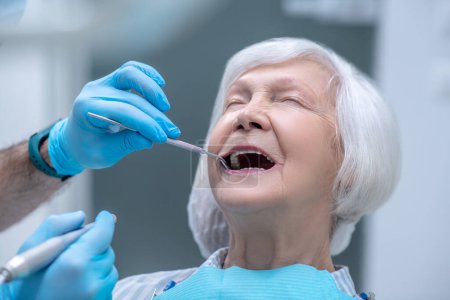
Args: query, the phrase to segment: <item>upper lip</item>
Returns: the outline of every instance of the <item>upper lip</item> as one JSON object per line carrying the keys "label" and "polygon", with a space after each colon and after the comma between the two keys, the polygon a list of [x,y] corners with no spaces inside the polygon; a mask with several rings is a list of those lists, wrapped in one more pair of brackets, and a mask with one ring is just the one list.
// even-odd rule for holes
{"label": "upper lip", "polygon": [[275,163],[277,163],[276,159],[275,159],[269,154],[264,150],[255,145],[246,144],[242,144],[240,145],[236,145],[232,147],[226,152],[223,154],[218,154],[223,158],[224,158],[233,153],[239,151],[251,151],[258,152],[268,157]]}

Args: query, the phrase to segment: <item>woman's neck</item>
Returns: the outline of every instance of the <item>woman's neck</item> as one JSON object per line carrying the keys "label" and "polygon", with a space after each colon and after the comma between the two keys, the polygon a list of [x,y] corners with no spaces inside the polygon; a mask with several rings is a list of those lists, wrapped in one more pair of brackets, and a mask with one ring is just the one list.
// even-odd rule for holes
{"label": "woman's neck", "polygon": [[312,266],[320,270],[335,271],[329,251],[329,234],[330,226],[329,222],[323,222],[324,216],[309,214],[300,217],[297,213],[290,216],[289,212],[283,212],[277,215],[272,212],[268,216],[263,212],[252,214],[227,216],[230,229],[230,248],[223,267],[239,266],[243,268],[256,270],[267,269],[272,269],[294,264],[304,264]]}

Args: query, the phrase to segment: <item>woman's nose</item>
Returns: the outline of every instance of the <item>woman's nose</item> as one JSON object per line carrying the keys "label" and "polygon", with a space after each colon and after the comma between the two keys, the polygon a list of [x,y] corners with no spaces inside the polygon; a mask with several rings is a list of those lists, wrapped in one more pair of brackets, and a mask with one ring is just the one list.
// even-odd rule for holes
{"label": "woman's nose", "polygon": [[239,111],[237,117],[235,121],[234,129],[237,130],[241,129],[244,130],[249,131],[254,129],[267,130],[270,128],[270,124],[269,119],[265,111],[259,107],[256,103],[250,103],[246,107]]}

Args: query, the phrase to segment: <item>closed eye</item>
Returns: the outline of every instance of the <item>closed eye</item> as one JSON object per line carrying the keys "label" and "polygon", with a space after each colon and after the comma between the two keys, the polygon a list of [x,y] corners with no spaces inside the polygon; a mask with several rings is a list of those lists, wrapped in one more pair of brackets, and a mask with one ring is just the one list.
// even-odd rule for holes
{"label": "closed eye", "polygon": [[299,101],[295,99],[291,98],[286,98],[288,99],[283,99],[282,101],[292,102],[297,103],[299,103]]}
{"label": "closed eye", "polygon": [[311,104],[310,102],[303,98],[301,97],[289,96],[287,97],[282,98],[277,102],[284,104],[294,107],[300,108],[304,110],[305,109],[317,114],[323,114],[323,109],[321,109],[321,108]]}
{"label": "closed eye", "polygon": [[231,99],[227,101],[226,100],[225,110],[234,105],[245,104],[245,101],[244,101],[240,99],[237,99],[233,98],[235,99]]}
{"label": "closed eye", "polygon": [[306,107],[305,102],[300,99],[293,97],[292,97],[281,98],[280,102],[287,103],[300,106],[302,107]]}

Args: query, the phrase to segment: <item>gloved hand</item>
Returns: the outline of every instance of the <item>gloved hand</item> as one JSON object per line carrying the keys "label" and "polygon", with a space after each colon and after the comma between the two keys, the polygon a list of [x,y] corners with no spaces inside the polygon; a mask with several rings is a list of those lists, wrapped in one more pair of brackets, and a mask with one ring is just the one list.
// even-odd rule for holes
{"label": "gloved hand", "polygon": [[[112,291],[118,279],[118,273],[114,265],[115,254],[110,246],[114,231],[114,222],[111,214],[103,210],[96,218],[95,225],[71,245],[46,268],[29,276],[11,283],[10,288],[13,300],[50,300],[111,299]],[[50,216],[20,248],[19,253],[37,245],[51,238],[79,228],[84,222],[84,212],[78,212]]]}
{"label": "gloved hand", "polygon": [[[168,137],[177,138],[180,134],[180,130],[163,114],[171,107],[162,89],[166,82],[157,71],[148,65],[136,62],[128,62],[112,73],[103,78],[86,84],[75,101],[70,116],[56,124],[51,130],[49,138],[49,154],[51,162],[58,173],[62,175],[72,175],[82,172],[85,168],[98,169],[111,166],[130,153],[139,150],[151,147],[153,143],[164,143]],[[133,132],[128,130],[116,133],[112,133],[107,129],[110,124],[87,115],[88,111],[112,119],[139,131]],[[137,91],[140,95],[136,94],[130,91]]]}

